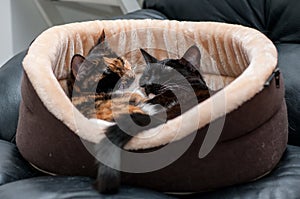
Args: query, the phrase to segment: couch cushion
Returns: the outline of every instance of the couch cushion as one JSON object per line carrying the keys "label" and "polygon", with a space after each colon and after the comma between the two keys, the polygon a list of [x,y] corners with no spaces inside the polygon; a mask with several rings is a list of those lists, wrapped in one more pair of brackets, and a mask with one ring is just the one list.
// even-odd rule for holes
{"label": "couch cushion", "polygon": [[282,72],[284,79],[286,91],[285,92],[285,97],[287,105],[288,112],[289,130],[289,143],[291,144],[300,146],[300,88],[300,83],[299,79],[300,71],[299,59],[300,51],[300,44],[277,44],[276,46],[279,53],[279,60],[278,65]]}
{"label": "couch cushion", "polygon": [[[175,0],[145,0],[143,7],[157,10],[163,13],[170,19],[189,21],[211,21],[224,22],[236,24],[241,24],[247,26],[253,27],[261,31],[264,30],[264,23],[263,25],[264,17],[263,13],[264,7],[264,1],[251,0],[252,1],[242,0],[222,0],[224,1],[214,0],[209,1],[205,0],[191,0],[187,1],[181,0],[173,1]],[[251,5],[253,1],[257,2],[255,5]]]}
{"label": "couch cushion", "polygon": [[160,12],[155,10],[149,9],[142,9],[140,10],[139,10],[129,13],[128,14],[114,17],[111,18],[113,19],[159,19],[163,20],[168,18]]}
{"label": "couch cushion", "polygon": [[4,65],[0,69],[0,115],[0,139],[10,141],[14,141],[18,121],[19,105],[21,97],[20,95],[21,77],[23,73],[22,67],[21,63],[27,51],[24,51],[19,54],[15,56]]}
{"label": "couch cushion", "polygon": [[0,140],[0,186],[6,183],[7,183],[18,180],[35,176],[37,176],[39,173],[34,170],[28,163],[28,162],[23,159],[15,145],[6,141]]}
{"label": "couch cushion", "polygon": [[121,198],[126,199],[141,199],[145,198],[150,199],[172,199],[173,197],[160,193],[148,190],[130,187],[122,187],[120,191],[117,195],[101,195],[97,192],[92,187],[93,180],[89,178],[85,177],[37,177],[8,184],[0,187],[0,198],[11,199],[17,199],[21,198],[26,199],[75,199],[73,198],[82,199],[117,199]]}
{"label": "couch cushion", "polygon": [[275,42],[300,42],[300,19],[299,15],[300,5],[300,0],[264,0],[266,1],[258,0],[225,0],[221,1],[217,0],[191,0],[187,1],[181,0],[173,1],[175,0],[144,0],[144,8],[148,8],[157,10],[161,12],[171,19],[193,21],[214,21],[238,24],[254,28],[262,32]]}
{"label": "couch cushion", "polygon": [[[266,2],[265,7],[265,24],[268,37],[275,42],[289,42],[300,43],[300,16],[299,12],[300,8],[300,0],[267,0],[262,2]],[[251,1],[255,2],[258,0],[253,0]]]}

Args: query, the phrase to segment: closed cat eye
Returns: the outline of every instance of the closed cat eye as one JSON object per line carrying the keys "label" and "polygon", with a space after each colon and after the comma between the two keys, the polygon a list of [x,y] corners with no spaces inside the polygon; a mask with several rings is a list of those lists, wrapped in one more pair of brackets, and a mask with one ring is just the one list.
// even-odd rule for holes
{"label": "closed cat eye", "polygon": [[117,57],[117,60],[121,61],[121,62],[124,66],[124,58],[122,57]]}
{"label": "closed cat eye", "polygon": [[99,64],[99,60],[92,60],[91,63],[95,65],[98,65]]}

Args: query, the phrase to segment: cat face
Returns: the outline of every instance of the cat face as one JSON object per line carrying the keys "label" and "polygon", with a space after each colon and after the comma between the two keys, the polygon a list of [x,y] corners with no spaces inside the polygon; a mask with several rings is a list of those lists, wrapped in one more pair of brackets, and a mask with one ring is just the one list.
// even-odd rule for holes
{"label": "cat face", "polygon": [[130,76],[134,74],[130,73],[132,72],[132,70],[131,66],[127,60],[123,57],[111,58],[107,57],[103,57],[104,61],[104,62],[110,71],[117,74],[118,76],[122,77],[126,75]]}
{"label": "cat face", "polygon": [[197,46],[192,46],[185,53],[182,58],[178,59],[172,59],[158,60],[146,52],[145,50],[141,49],[141,52],[144,58],[146,63],[146,67],[141,77],[139,82],[140,86],[144,88],[147,95],[151,93],[156,95],[168,90],[175,92],[186,91],[187,88],[196,87],[202,89],[209,89],[199,71],[200,65],[200,61],[201,55],[199,50]]}
{"label": "cat face", "polygon": [[97,45],[92,48],[86,58],[80,55],[74,55],[71,62],[72,73],[75,79],[75,82],[73,88],[73,92],[79,93],[86,92],[94,92],[99,93],[104,92],[108,92],[114,89],[123,88],[127,88],[134,81],[135,75],[128,61],[125,59],[116,55],[109,47],[108,43],[105,40],[105,33],[103,32],[99,40]]}

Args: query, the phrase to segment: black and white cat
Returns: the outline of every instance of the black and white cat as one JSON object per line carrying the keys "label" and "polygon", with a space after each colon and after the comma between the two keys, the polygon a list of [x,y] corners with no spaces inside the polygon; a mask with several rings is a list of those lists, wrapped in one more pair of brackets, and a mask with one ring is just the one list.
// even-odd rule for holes
{"label": "black and white cat", "polygon": [[[155,106],[160,105],[162,108],[154,114],[150,115],[143,113],[133,113],[129,115],[124,115],[119,118],[122,123],[122,127],[115,125],[108,127],[106,134],[106,138],[101,141],[95,148],[97,157],[108,161],[116,169],[112,169],[99,161],[98,172],[95,187],[100,193],[112,193],[117,192],[121,181],[120,170],[121,162],[121,150],[134,136],[140,132],[157,126],[164,123],[168,120],[176,117],[201,102],[210,97],[210,90],[199,71],[201,54],[198,46],[191,46],[185,53],[181,59],[170,59],[158,60],[141,48],[141,52],[146,62],[146,68],[141,76],[139,84],[145,91],[147,95],[154,94],[154,97],[146,101],[144,105],[151,105]],[[132,126],[132,121],[136,124]],[[194,99],[195,103],[190,102]],[[127,122],[127,120],[132,120]]]}

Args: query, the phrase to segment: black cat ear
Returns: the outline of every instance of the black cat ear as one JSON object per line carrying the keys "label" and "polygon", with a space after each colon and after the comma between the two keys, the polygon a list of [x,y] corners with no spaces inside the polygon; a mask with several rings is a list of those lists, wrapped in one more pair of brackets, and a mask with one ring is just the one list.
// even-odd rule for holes
{"label": "black cat ear", "polygon": [[143,56],[145,61],[147,64],[150,63],[157,63],[158,60],[143,49],[140,49],[141,52]]}
{"label": "black cat ear", "polygon": [[82,63],[84,62],[85,58],[82,56],[78,54],[77,54],[75,55],[74,55],[71,61],[71,69],[74,76],[75,77],[77,76],[79,69]]}
{"label": "black cat ear", "polygon": [[99,44],[105,41],[105,32],[103,28],[100,38],[98,39],[98,43],[96,44]]}
{"label": "black cat ear", "polygon": [[200,64],[201,54],[199,48],[195,45],[194,45],[190,47],[185,53],[182,58],[186,60],[191,64],[198,69],[200,68]]}

